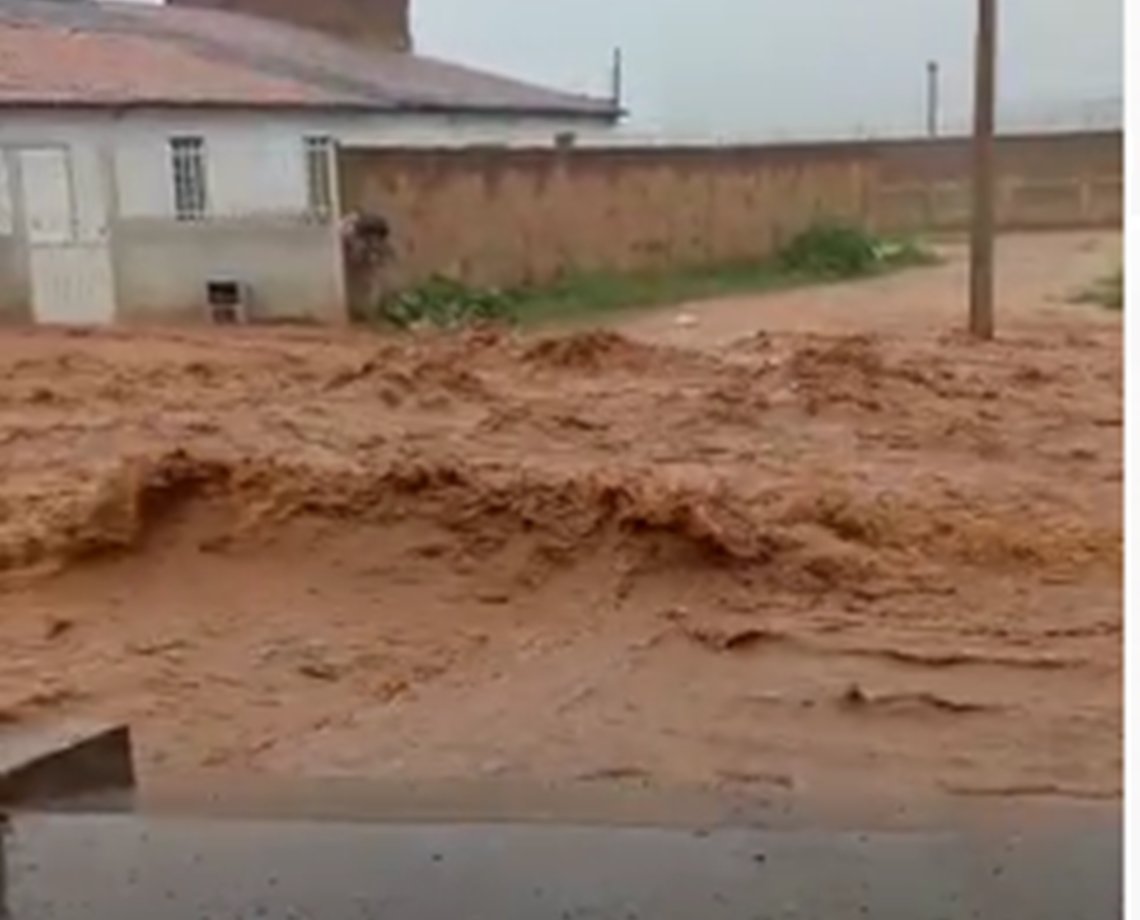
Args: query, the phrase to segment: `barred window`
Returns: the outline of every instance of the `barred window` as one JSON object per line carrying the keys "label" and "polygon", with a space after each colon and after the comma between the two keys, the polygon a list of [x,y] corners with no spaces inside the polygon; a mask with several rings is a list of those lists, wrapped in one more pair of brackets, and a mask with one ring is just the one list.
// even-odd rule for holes
{"label": "barred window", "polygon": [[203,219],[208,213],[208,195],[204,141],[201,137],[183,136],[170,139],[175,215],[179,221],[194,221]]}
{"label": "barred window", "polygon": [[307,186],[307,194],[308,214],[322,220],[331,218],[333,211],[332,167],[333,144],[331,138],[324,136],[309,136],[304,139]]}

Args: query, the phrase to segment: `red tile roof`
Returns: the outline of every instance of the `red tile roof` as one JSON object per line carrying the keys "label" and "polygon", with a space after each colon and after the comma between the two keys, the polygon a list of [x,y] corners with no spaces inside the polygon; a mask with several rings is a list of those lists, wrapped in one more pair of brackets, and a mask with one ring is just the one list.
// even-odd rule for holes
{"label": "red tile roof", "polygon": [[0,0],[0,106],[148,106],[326,107],[384,111],[421,111],[538,114],[610,117],[616,114],[610,102],[551,90],[409,54],[362,49],[325,34],[266,19],[222,11],[72,0]]}
{"label": "red tile roof", "polygon": [[0,102],[5,104],[110,105],[118,103],[175,102],[184,103],[317,104],[325,98],[321,92],[286,79],[263,75],[243,66],[220,61],[210,62],[174,44],[131,35],[73,33],[37,26],[10,28],[0,27]]}

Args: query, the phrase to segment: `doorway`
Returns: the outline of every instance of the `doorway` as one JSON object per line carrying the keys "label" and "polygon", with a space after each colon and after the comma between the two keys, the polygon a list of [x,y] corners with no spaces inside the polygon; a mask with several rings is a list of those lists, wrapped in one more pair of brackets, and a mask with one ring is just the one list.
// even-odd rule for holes
{"label": "doorway", "polygon": [[[110,323],[114,317],[114,283],[108,239],[105,199],[97,183],[77,183],[70,150],[62,145],[19,149],[17,156],[24,209],[24,230],[28,246],[33,315],[36,323],[66,325],[100,325]],[[83,213],[94,216],[90,226],[81,228],[78,218],[82,206]]]}

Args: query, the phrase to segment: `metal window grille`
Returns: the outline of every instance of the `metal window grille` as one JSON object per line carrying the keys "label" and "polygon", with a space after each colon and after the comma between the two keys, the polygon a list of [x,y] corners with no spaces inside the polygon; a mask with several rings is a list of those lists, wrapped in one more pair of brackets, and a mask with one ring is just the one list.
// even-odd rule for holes
{"label": "metal window grille", "polygon": [[307,183],[308,213],[312,216],[322,220],[330,218],[333,212],[332,170],[332,161],[333,147],[331,138],[323,136],[312,136],[305,138],[305,156]]}
{"label": "metal window grille", "polygon": [[201,220],[206,216],[208,207],[208,195],[204,140],[200,137],[176,137],[169,142],[171,151],[175,215],[178,220],[188,221]]}

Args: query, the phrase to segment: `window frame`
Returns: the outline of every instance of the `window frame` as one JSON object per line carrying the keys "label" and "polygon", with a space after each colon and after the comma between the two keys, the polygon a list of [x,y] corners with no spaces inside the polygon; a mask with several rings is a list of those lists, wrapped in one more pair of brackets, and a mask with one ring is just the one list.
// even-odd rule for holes
{"label": "window frame", "polygon": [[310,219],[323,222],[331,220],[335,211],[334,172],[334,161],[335,141],[330,135],[304,135],[302,142],[304,165],[306,197],[305,212]]}
{"label": "window frame", "polygon": [[170,137],[168,143],[171,171],[171,184],[175,219],[181,222],[197,222],[205,220],[209,216],[210,202],[207,161],[207,147],[205,138],[200,135],[183,134]]}

